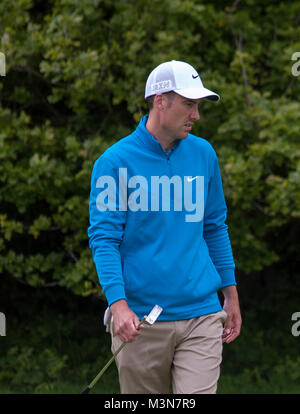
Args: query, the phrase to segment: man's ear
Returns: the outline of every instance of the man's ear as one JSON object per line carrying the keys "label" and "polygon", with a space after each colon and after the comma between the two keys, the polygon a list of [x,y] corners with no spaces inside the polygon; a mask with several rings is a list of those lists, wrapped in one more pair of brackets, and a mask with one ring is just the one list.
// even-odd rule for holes
{"label": "man's ear", "polygon": [[162,94],[156,94],[154,100],[154,105],[158,110],[163,111],[166,107],[167,102],[166,97]]}

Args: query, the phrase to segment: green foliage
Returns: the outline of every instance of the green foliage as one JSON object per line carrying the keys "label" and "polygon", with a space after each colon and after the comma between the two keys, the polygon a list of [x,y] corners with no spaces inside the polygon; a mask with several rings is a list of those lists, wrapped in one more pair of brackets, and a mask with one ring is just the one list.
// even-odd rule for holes
{"label": "green foliage", "polygon": [[[7,317],[7,337],[1,337],[0,346],[0,393],[78,393],[91,382],[111,357],[110,343],[110,335],[104,331],[102,320],[106,303],[99,298],[75,295],[68,289],[55,287],[51,290],[23,285],[14,279],[7,277],[1,290],[2,296],[1,309]],[[262,285],[260,276],[245,278],[246,282],[240,287],[240,297],[243,319],[242,333],[233,343],[224,345],[223,359],[218,393],[244,393],[298,393],[300,385],[299,370],[299,337],[294,337],[291,332],[292,323],[291,314],[298,310],[299,298],[295,292],[299,292],[300,278],[289,279],[282,285],[282,274],[274,275],[270,273]],[[91,392],[97,394],[120,393],[116,366],[112,364]]]}
{"label": "green foliage", "polygon": [[[296,292],[295,279],[299,272],[295,258],[299,256],[300,180],[300,78],[292,75],[292,54],[300,50],[300,2],[257,1],[235,2],[183,0],[80,0],[2,0],[0,4],[0,51],[6,56],[6,76],[0,78],[0,266],[1,280],[5,283],[7,275],[23,288],[31,288],[38,292],[60,288],[84,297],[100,293],[87,237],[90,179],[93,163],[107,147],[132,131],[147,108],[143,97],[145,82],[150,71],[161,62],[172,59],[188,61],[198,69],[205,85],[222,96],[217,104],[206,101],[201,105],[200,120],[192,132],[211,141],[219,157],[228,209],[228,222],[238,273],[245,276],[238,282],[254,302],[241,311],[246,312],[244,333],[228,354],[220,392],[243,390],[281,392],[299,385],[299,361],[289,349],[288,335],[280,326],[271,330],[260,322],[264,317],[272,324],[277,318],[275,311],[280,303],[291,312],[298,310],[296,301],[289,307],[285,306],[290,297],[282,287]],[[21,392],[56,392],[58,382],[70,390],[69,377],[77,377],[79,365],[84,385],[100,369],[109,353],[108,345],[87,334],[82,347],[83,327],[91,322],[85,321],[76,335],[76,320],[42,313],[34,326],[19,319],[14,328],[16,333],[0,350],[0,381]],[[259,296],[249,293],[256,274],[263,284],[266,273],[281,277],[280,296],[267,302],[270,286]],[[0,311],[4,311],[5,295],[14,303],[14,290],[4,293],[1,285]],[[19,306],[29,308],[29,303],[22,298]],[[261,311],[252,310],[257,304],[266,306]],[[284,349],[285,353],[278,361],[278,348]],[[111,389],[116,390],[115,377],[111,379]]]}
{"label": "green foliage", "polygon": [[[1,79],[0,132],[0,200],[0,269],[33,286],[65,286],[78,294],[87,295],[97,292],[97,279],[87,241],[89,184],[93,162],[112,143],[131,131],[142,114],[147,111],[143,96],[145,81],[149,73],[157,64],[170,59],[186,60],[198,68],[206,85],[220,93],[222,100],[217,104],[205,102],[201,111],[202,119],[194,131],[212,142],[219,154],[228,206],[231,237],[238,269],[245,272],[259,271],[279,261],[288,261],[299,249],[293,233],[287,232],[286,227],[299,228],[300,206],[299,79],[291,75],[292,53],[299,49],[299,4],[255,1],[228,6],[226,2],[203,2],[175,0],[153,1],[94,0],[37,2],[32,0],[5,1],[0,5],[1,49],[6,55],[7,76]],[[273,235],[291,247],[288,252],[280,248]]]}
{"label": "green foliage", "polygon": [[2,361],[1,368],[2,373],[0,376],[0,381],[9,381],[12,387],[20,384],[26,390],[36,392],[42,391],[47,392],[51,391],[53,388],[53,381],[56,380],[65,366],[66,362],[67,356],[60,357],[48,348],[45,349],[34,358],[34,348],[26,347],[21,349],[17,346],[9,349],[5,361]]}
{"label": "green foliage", "polygon": [[[68,289],[54,287],[50,290],[21,284],[15,279],[7,278],[6,282],[1,290],[2,296],[1,307],[7,317],[7,336],[1,337],[0,346],[0,391],[7,388],[7,392],[20,393],[61,393],[66,392],[79,393],[84,386],[93,378],[111,356],[109,345],[109,336],[105,331],[101,321],[105,304],[100,298],[86,298],[70,293]],[[116,370],[112,369],[107,375],[104,390],[109,393]],[[58,389],[58,384],[62,384],[62,389]],[[66,391],[67,384],[72,385]]]}
{"label": "green foliage", "polygon": [[[76,336],[78,328],[68,315],[57,314],[55,320],[49,319],[49,315],[44,314],[42,319],[36,318],[28,324],[26,329],[21,329],[18,334],[10,332],[11,338],[7,340],[7,344],[2,346],[2,350],[0,358],[0,389],[5,385],[9,385],[9,392],[26,393],[63,393],[57,387],[58,382],[72,383],[72,393],[79,393],[86,383],[90,382],[111,356],[108,344],[108,339],[99,341],[99,333],[103,334],[102,330],[95,332],[96,325],[91,324],[89,332],[92,337],[88,338]],[[108,388],[103,390],[109,393],[109,387],[112,387],[112,377],[116,393],[118,390],[118,383],[115,368],[107,373]],[[22,338],[19,334],[22,333],[26,336]],[[13,341],[19,345],[11,345]],[[91,323],[87,318],[86,322]]]}
{"label": "green foliage", "polygon": [[236,375],[225,375],[221,377],[218,389],[218,393],[223,394],[299,394],[300,380],[299,380],[300,358],[296,357],[292,359],[288,357],[286,360],[279,363],[272,367],[269,367],[269,373],[268,378],[264,376],[259,366],[252,369],[246,369],[242,374]]}

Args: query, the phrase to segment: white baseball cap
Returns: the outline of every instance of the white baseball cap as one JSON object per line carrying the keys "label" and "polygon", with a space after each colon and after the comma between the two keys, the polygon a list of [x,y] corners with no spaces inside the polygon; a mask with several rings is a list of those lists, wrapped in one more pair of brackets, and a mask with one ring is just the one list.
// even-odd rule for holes
{"label": "white baseball cap", "polygon": [[211,100],[217,101],[221,98],[219,95],[205,88],[198,73],[189,63],[173,60],[161,64],[154,69],[150,74],[147,80],[145,90],[145,98],[160,93],[165,93],[173,91],[182,96],[191,99],[207,98]]}

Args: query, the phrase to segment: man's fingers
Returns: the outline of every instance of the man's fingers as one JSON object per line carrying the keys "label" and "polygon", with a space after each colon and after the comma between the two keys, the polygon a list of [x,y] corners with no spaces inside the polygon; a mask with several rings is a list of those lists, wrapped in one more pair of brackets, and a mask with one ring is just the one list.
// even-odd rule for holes
{"label": "man's fingers", "polygon": [[114,324],[114,328],[115,332],[123,342],[131,342],[135,340],[136,336],[140,334],[138,327],[139,323],[139,319],[135,313],[129,308],[127,302],[121,298],[120,300],[113,303],[110,307],[113,317]]}
{"label": "man's fingers", "polygon": [[223,331],[222,337],[226,337],[231,333],[231,329],[227,328],[224,328]]}
{"label": "man's fingers", "polygon": [[222,342],[225,343],[223,342],[229,343],[236,339],[239,336],[240,332],[240,325],[236,325],[238,326],[233,326],[231,327],[227,326],[224,327],[222,337]]}
{"label": "man's fingers", "polygon": [[232,330],[230,329],[232,328],[227,328],[229,327],[223,329],[222,339],[222,342],[227,342],[231,335]]}
{"label": "man's fingers", "polygon": [[240,321],[236,318],[228,317],[224,325],[224,327],[222,335],[222,342],[229,343],[236,339],[239,336],[240,332],[241,325]]}
{"label": "man's fingers", "polygon": [[139,323],[138,319],[136,320],[127,320],[120,324],[118,328],[117,327],[116,332],[121,340],[124,342],[133,342],[136,338],[141,333],[140,330]]}

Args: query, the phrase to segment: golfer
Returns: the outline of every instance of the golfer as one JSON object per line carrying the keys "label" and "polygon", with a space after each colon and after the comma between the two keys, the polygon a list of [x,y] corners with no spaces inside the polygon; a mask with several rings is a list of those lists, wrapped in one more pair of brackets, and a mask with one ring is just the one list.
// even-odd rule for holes
{"label": "golfer", "polygon": [[[95,162],[91,177],[89,241],[98,276],[112,316],[110,327],[113,353],[123,341],[129,343],[116,357],[121,393],[142,394],[185,394],[216,393],[220,370],[223,343],[232,342],[240,334],[241,320],[235,274],[235,266],[226,222],[227,210],[217,155],[211,144],[206,140],[191,133],[194,122],[199,120],[199,107],[204,99],[219,101],[219,95],[205,88],[197,71],[187,63],[173,60],[161,64],[151,72],[146,82],[145,97],[149,106],[149,114],[141,118],[136,130],[107,149]],[[138,323],[156,304],[162,307],[163,311],[154,325],[138,328]],[[224,294],[223,309],[219,300],[218,291]]]}

